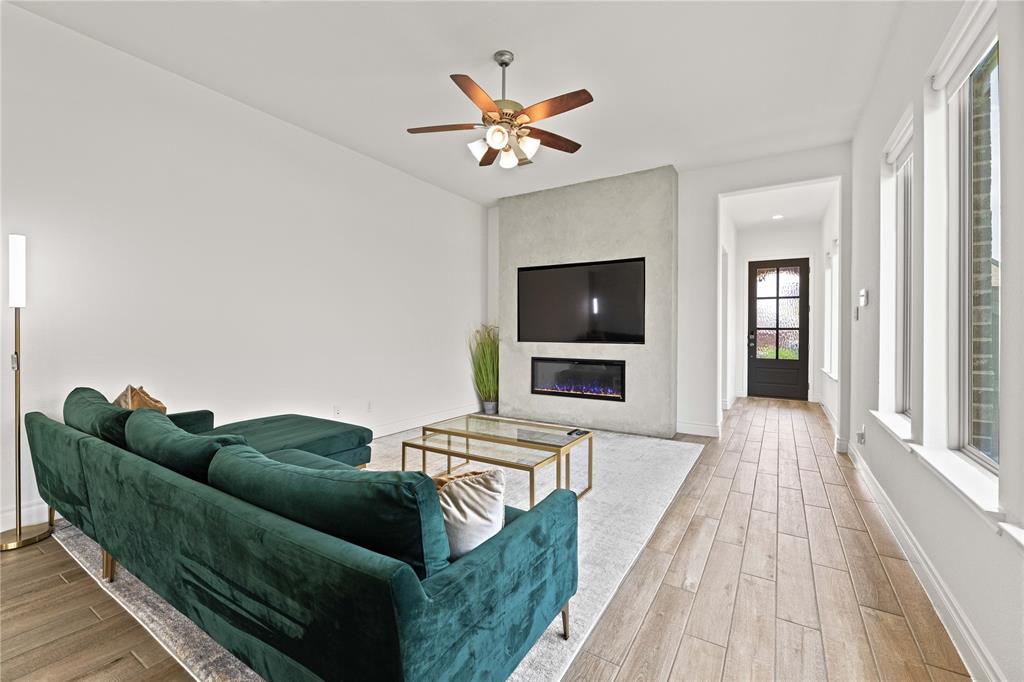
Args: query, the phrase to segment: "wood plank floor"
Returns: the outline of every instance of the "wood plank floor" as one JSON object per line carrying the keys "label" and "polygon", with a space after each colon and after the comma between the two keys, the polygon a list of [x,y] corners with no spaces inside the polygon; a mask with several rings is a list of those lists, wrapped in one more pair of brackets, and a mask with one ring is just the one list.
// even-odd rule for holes
{"label": "wood plank floor", "polygon": [[[831,451],[832,433],[821,409],[808,403],[746,399],[729,411],[721,439],[682,438],[707,444],[669,509],[567,674],[566,680],[934,680],[962,680],[967,671],[850,458]],[[51,539],[36,546],[0,555],[0,680],[190,680],[178,664]]]}
{"label": "wood plank floor", "polygon": [[72,680],[123,681],[192,680],[177,662],[53,540],[49,538],[40,543],[0,555],[0,680]]}
{"label": "wood plank floor", "polygon": [[965,680],[969,674],[850,457],[832,451],[833,432],[822,410],[814,403],[742,398],[727,414],[721,439],[679,437],[706,445],[696,464],[566,675],[565,680],[905,680]]}

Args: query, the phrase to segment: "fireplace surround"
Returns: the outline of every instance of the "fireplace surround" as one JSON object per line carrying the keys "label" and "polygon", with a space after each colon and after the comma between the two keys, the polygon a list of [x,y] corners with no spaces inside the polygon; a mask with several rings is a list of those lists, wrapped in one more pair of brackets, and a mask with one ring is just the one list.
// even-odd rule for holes
{"label": "fireplace surround", "polygon": [[623,402],[625,401],[625,361],[617,360],[601,360],[533,357],[531,364],[531,392],[535,394]]}

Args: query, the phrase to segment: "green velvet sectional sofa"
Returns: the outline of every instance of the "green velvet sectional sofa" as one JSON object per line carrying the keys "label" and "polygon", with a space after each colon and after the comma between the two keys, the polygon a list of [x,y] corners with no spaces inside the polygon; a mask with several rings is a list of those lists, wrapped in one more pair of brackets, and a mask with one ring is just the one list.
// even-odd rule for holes
{"label": "green velvet sectional sofa", "polygon": [[118,562],[267,680],[504,680],[565,607],[578,586],[576,495],[558,489],[528,512],[507,508],[505,529],[465,556],[450,563],[443,519],[433,480],[419,472],[375,472],[355,470],[372,435],[365,429],[346,435],[314,421],[306,433],[298,426],[303,419],[266,419],[213,428],[213,414],[205,411],[164,416],[149,410],[121,413],[92,389],[76,389],[65,404],[64,424],[35,412],[24,419],[40,494],[47,503],[94,540]]}

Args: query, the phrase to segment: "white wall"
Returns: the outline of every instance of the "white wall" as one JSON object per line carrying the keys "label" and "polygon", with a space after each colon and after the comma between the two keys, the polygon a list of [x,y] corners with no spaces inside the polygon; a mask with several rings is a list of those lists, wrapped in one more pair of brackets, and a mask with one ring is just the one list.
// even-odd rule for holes
{"label": "white wall", "polygon": [[[677,197],[678,177],[673,166],[661,167],[499,200],[500,228],[499,278],[501,294],[499,319],[501,326],[499,412],[508,416],[672,438],[676,431],[676,389],[674,364],[678,331],[676,312]],[[636,258],[645,258],[645,339],[643,344],[542,343],[517,341],[517,275],[519,267]],[[531,393],[531,359],[535,357],[603,359],[625,361],[625,402],[580,399]]]}
{"label": "white wall", "polygon": [[[886,142],[906,108],[913,106],[915,138],[915,228],[918,240],[929,234],[926,244],[917,243],[914,263],[921,264],[915,281],[916,330],[942,328],[949,313],[944,282],[946,224],[941,194],[946,182],[945,159],[938,148],[944,145],[943,105],[930,86],[930,66],[961,5],[955,3],[907,3],[902,12],[852,144],[853,194],[853,239],[842,242],[844,255],[853,252],[850,297],[865,287],[873,300],[851,326],[850,411],[854,428],[865,427],[865,444],[850,444],[851,452],[867,466],[870,479],[878,483],[877,497],[895,530],[972,673],[978,678],[1024,680],[1024,544],[1010,538],[1015,527],[998,523],[998,516],[978,507],[929,462],[958,462],[956,453],[942,451],[946,404],[944,341],[931,334],[926,345],[918,334],[915,344],[924,374],[916,389],[922,410],[915,410],[915,436],[937,450],[929,461],[891,435],[868,411],[878,408],[880,348],[878,300],[888,293],[880,290],[880,171]],[[1004,224],[1020,227],[1024,196],[1007,188],[1024,186],[1024,144],[1019,123],[1024,119],[1024,13],[1017,2],[999,4],[1001,58],[1009,53],[1009,73],[1000,65],[1001,121],[1011,140],[1003,139]],[[1008,344],[1010,359],[1002,368],[1002,419],[1000,435],[1010,466],[1001,468],[1001,492],[1021,489],[1022,392],[1024,380],[1016,344]],[[1024,295],[1020,265],[1024,260],[1024,242],[1017,237],[1021,230],[1005,229],[1002,247],[1004,273],[1013,271],[1009,287],[1003,274],[1004,337],[1020,341]],[[1003,511],[1012,520],[1014,508],[1004,499]],[[927,290],[927,310],[919,303]]]}
{"label": "white wall", "polygon": [[780,226],[743,228],[736,231],[736,263],[731,280],[730,309],[732,313],[734,334],[732,355],[729,359],[735,381],[733,389],[735,396],[747,396],[747,351],[749,272],[749,262],[787,258],[809,258],[808,300],[810,311],[808,323],[809,349],[804,349],[808,354],[809,401],[819,401],[818,390],[821,382],[818,373],[823,343],[823,255],[820,251],[823,227],[820,222]]}
{"label": "white wall", "polygon": [[[720,250],[723,246],[728,250],[728,227],[723,227],[719,219],[719,195],[753,188],[780,185],[826,177],[840,177],[842,189],[842,231],[845,236],[849,228],[849,145],[842,144],[683,172],[679,179],[679,321],[685,329],[706,324],[707,332],[679,334],[678,393],[678,426],[680,431],[708,435],[718,435],[722,418],[722,399],[720,382],[721,328],[721,299]],[[840,408],[840,423],[836,436],[846,437],[849,424]],[[736,272],[739,266],[732,250],[729,263],[731,271]],[[848,269],[844,262],[844,281],[848,283]],[[844,365],[839,376],[845,378],[848,367]],[[712,319],[717,321],[714,331],[710,329]],[[850,301],[843,301],[845,311]],[[720,232],[727,238],[720,240]]]}
{"label": "white wall", "polygon": [[[423,423],[435,416],[477,408],[467,357],[467,336],[485,311],[485,214],[481,207],[22,10],[3,3],[2,233],[26,233],[29,258],[28,305],[23,314],[23,407],[59,417],[64,396],[76,385],[90,385],[113,397],[128,383],[142,384],[174,411],[210,407],[221,422],[288,411],[337,418],[370,426],[379,434]],[[2,372],[3,477],[3,528],[12,526],[12,372]],[[3,300],[2,356],[11,353],[12,317]],[[37,500],[26,446],[24,486],[26,508]]]}

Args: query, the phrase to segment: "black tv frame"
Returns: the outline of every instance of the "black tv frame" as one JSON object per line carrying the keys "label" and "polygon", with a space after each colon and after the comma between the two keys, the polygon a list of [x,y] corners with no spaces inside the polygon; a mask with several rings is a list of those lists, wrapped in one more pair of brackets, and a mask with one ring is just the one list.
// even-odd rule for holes
{"label": "black tv frame", "polygon": [[[639,257],[582,262],[552,264],[548,265],[517,267],[516,293],[517,321],[516,340],[520,343],[559,343],[582,344],[619,345],[645,345],[646,341],[646,256]],[[645,308],[644,312],[643,335],[643,341],[547,341],[541,342],[533,341],[523,341],[520,334],[521,322],[521,302],[519,296],[519,274],[525,271],[532,271],[612,264],[630,262],[643,262],[643,276],[641,285]]]}

